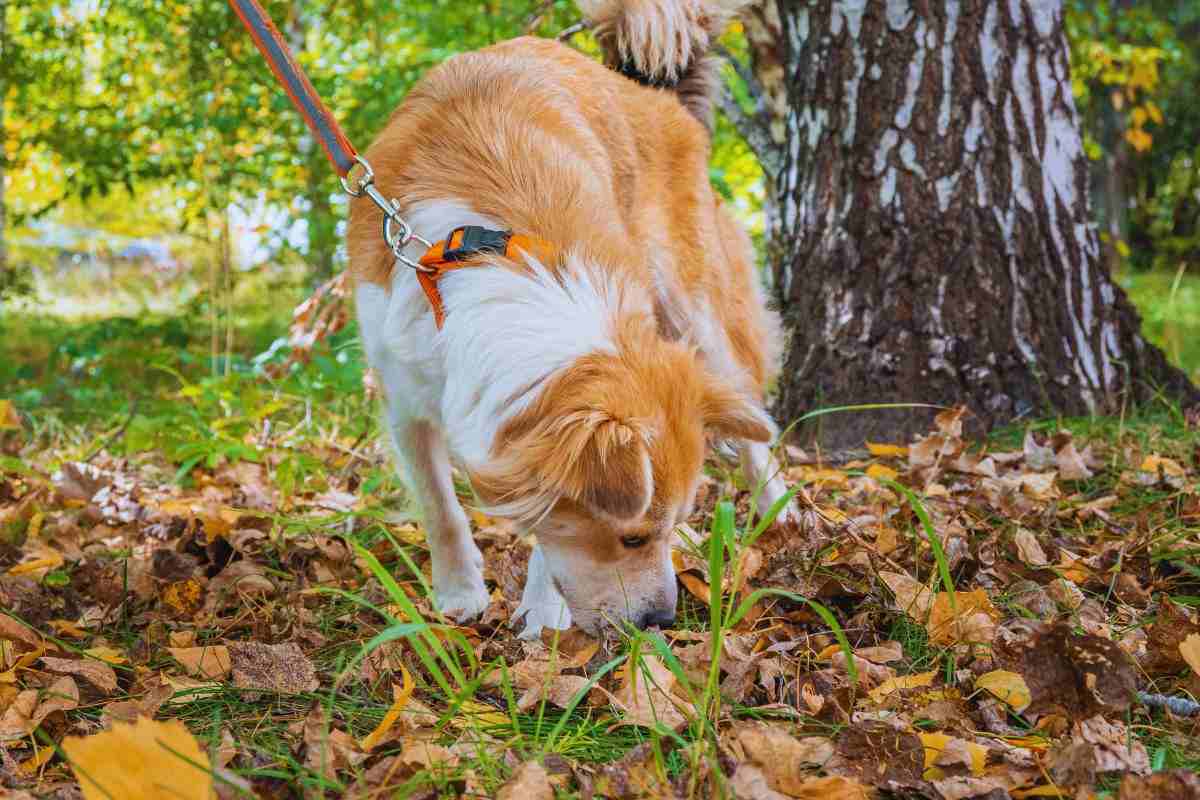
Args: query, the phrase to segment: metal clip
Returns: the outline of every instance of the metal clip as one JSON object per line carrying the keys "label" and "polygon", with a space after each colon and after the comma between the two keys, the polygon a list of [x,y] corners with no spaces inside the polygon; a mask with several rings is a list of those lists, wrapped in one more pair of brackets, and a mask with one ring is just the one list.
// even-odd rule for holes
{"label": "metal clip", "polygon": [[374,173],[370,165],[360,156],[355,155],[355,159],[358,165],[362,167],[363,173],[356,181],[357,185],[353,189],[349,181],[350,173],[341,178],[343,189],[351,196],[357,198],[366,196],[384,213],[382,236],[396,260],[415,270],[428,273],[434,270],[421,264],[405,255],[403,251],[411,242],[416,241],[427,249],[433,248],[433,244],[416,233],[411,226],[399,213],[400,202],[396,199],[386,200],[374,185]]}

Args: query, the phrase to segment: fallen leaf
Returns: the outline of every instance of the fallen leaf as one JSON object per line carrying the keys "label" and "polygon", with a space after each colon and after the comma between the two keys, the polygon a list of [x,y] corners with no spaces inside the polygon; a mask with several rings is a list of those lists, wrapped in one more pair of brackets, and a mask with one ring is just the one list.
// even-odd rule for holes
{"label": "fallen leaf", "polygon": [[498,791],[496,795],[496,800],[553,800],[554,792],[548,774],[543,766],[534,760],[522,764],[515,770],[512,776]]}
{"label": "fallen leaf", "polygon": [[1020,713],[1030,706],[1032,698],[1028,687],[1023,677],[1019,673],[1003,670],[994,670],[979,676],[975,681],[976,688],[988,692],[1016,712]]}
{"label": "fallen leaf", "polygon": [[874,443],[867,440],[866,445],[867,450],[872,456],[881,457],[907,457],[910,449],[906,446],[890,444]]}
{"label": "fallen leaf", "polygon": [[190,677],[212,680],[224,680],[231,672],[232,664],[228,647],[219,645],[168,648],[169,653],[185,670]]}
{"label": "fallen leaf", "polygon": [[5,399],[0,399],[0,431],[7,430],[20,430],[22,427],[19,415],[11,400]]}
{"label": "fallen leaf", "polygon": [[1019,528],[1013,538],[1019,557],[1024,563],[1034,566],[1046,566],[1049,562],[1047,557],[1036,537],[1032,532],[1024,528]]}
{"label": "fallen leaf", "polygon": [[1181,655],[1184,660],[1191,668],[1196,675],[1200,677],[1200,635],[1194,634],[1189,634],[1179,645],[1179,650]]}
{"label": "fallen leaf", "polygon": [[759,722],[741,724],[735,727],[734,734],[749,760],[759,767],[771,788],[789,795],[794,795],[811,776],[804,773],[806,769],[823,766],[833,755],[834,749],[832,741],[822,737],[795,738],[784,726]]}
{"label": "fallen leaf", "polygon": [[1001,616],[982,588],[967,592],[959,591],[952,595],[948,592],[939,593],[935,599],[926,626],[932,642],[945,645],[964,644],[990,644],[995,634],[995,622]]}
{"label": "fallen leaf", "polygon": [[396,721],[401,715],[413,692],[415,684],[411,675],[405,666],[401,663],[400,667],[403,679],[403,686],[393,685],[393,703],[378,726],[369,734],[360,741],[360,748],[365,752],[369,752],[387,737]]}
{"label": "fallen leaf", "polygon": [[887,679],[868,694],[873,702],[879,703],[888,695],[901,690],[931,686],[937,671],[929,671],[923,673],[894,677]]}
{"label": "fallen leaf", "polygon": [[181,721],[160,722],[142,718],[131,724],[115,722],[111,730],[86,737],[67,737],[61,745],[77,778],[85,800],[110,800],[114,798],[176,798],[180,800],[209,800],[212,789],[212,778],[207,755]]}
{"label": "fallen leaf", "polygon": [[792,796],[801,800],[870,800],[871,794],[867,787],[849,778],[841,776],[828,776],[817,778],[812,778],[800,785]]}
{"label": "fallen leaf", "polygon": [[1148,776],[1140,776],[1127,773],[1122,779],[1119,790],[1119,800],[1200,800],[1200,775],[1193,770],[1181,768],[1156,772]]}
{"label": "fallen leaf", "polygon": [[934,602],[933,593],[925,586],[906,574],[880,570],[879,576],[894,594],[897,608],[907,614],[915,620],[923,624],[927,621]]}
{"label": "fallen leaf", "polygon": [[77,660],[47,657],[43,657],[40,662],[50,672],[80,676],[106,694],[111,694],[117,690],[117,679],[114,671],[111,666],[103,661],[90,659]]}
{"label": "fallen leaf", "polygon": [[671,695],[677,681],[674,674],[658,657],[644,656],[639,660],[640,668],[631,661],[627,661],[619,670],[619,684],[616,691],[607,694],[613,704],[621,713],[621,724],[651,727],[661,725],[670,730],[676,730],[686,722],[687,718],[681,709],[683,703]]}
{"label": "fallen leaf", "polygon": [[1064,480],[1078,481],[1090,479],[1094,474],[1075,447],[1073,442],[1068,442],[1055,454],[1055,463],[1058,469],[1060,477]]}

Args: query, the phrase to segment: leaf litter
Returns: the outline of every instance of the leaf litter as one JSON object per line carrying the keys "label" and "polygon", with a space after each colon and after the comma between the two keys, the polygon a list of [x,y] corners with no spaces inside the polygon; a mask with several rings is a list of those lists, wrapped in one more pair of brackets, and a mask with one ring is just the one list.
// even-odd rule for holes
{"label": "leaf litter", "polygon": [[[769,526],[751,541],[750,492],[726,466],[713,461],[695,515],[681,530],[673,556],[684,592],[674,630],[594,639],[575,629],[524,642],[512,626],[533,538],[474,511],[471,522],[485,557],[492,602],[481,621],[461,626],[439,618],[427,598],[429,567],[421,529],[362,489],[359,469],[388,467],[381,451],[330,438],[313,453],[336,467],[319,491],[287,489],[270,463],[197,464],[182,487],[167,464],[101,455],[86,463],[23,451],[29,469],[0,472],[0,790],[39,796],[70,790],[150,797],[138,782],[183,781],[178,796],[334,797],[398,796],[864,798],[888,794],[937,798],[1091,797],[1102,791],[1137,800],[1197,796],[1196,718],[1141,703],[1146,695],[1195,698],[1200,692],[1197,458],[1185,445],[1150,436],[1078,440],[1066,431],[1028,430],[1011,451],[962,439],[963,408],[939,413],[932,432],[909,443],[870,442],[862,452],[828,462],[797,452],[785,475],[799,490],[803,527]],[[709,557],[714,508],[732,499],[741,535],[713,568]],[[715,580],[725,609],[715,638],[709,601]],[[379,562],[396,583],[382,584],[362,552]]]}

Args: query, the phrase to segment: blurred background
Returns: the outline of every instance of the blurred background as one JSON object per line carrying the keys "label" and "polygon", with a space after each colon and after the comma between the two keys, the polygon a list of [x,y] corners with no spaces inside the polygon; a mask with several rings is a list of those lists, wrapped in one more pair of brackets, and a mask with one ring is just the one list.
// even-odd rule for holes
{"label": "blurred background", "polygon": [[[27,0],[3,3],[0,20],[3,152],[0,209],[0,396],[25,413],[54,406],[37,425],[89,421],[105,426],[128,415],[124,447],[189,446],[187,427],[145,425],[145,441],[137,433],[153,402],[131,411],[135,396],[154,396],[157,386],[194,387],[214,403],[242,401],[252,378],[312,399],[359,391],[362,369],[353,329],[334,289],[300,308],[300,325],[289,334],[296,307],[343,268],[345,201],[328,162],[278,88],[225,0]],[[1067,0],[1075,95],[1090,160],[1093,208],[1109,264],[1143,314],[1145,332],[1196,380],[1200,378],[1200,5],[1196,0]],[[289,0],[265,4],[319,91],[361,149],[424,71],[453,54],[525,33],[554,36],[580,19],[570,0],[403,2]],[[718,124],[711,178],[755,231],[761,230],[762,173],[748,150],[724,120]],[[734,53],[744,52],[736,27],[725,42]],[[593,46],[584,32],[570,40],[586,51]],[[194,455],[176,452],[180,464]]]}

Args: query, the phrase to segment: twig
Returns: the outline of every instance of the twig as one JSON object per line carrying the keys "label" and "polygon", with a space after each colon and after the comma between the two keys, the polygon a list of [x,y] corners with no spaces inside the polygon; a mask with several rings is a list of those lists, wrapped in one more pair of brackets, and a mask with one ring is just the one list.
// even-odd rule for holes
{"label": "twig", "polygon": [[566,41],[581,32],[590,28],[592,24],[586,20],[581,20],[563,29],[555,38],[559,41]]}
{"label": "twig", "polygon": [[1195,716],[1200,715],[1200,703],[1187,698],[1159,694],[1138,692],[1138,701],[1149,707],[1166,708],[1178,716]]}
{"label": "twig", "polygon": [[769,125],[762,115],[752,114],[743,109],[727,86],[723,86],[718,98],[720,109],[734,125],[758,159],[764,170],[772,180],[778,175],[782,167],[782,155],[779,148],[771,138]]}
{"label": "twig", "polygon": [[139,397],[134,396],[131,401],[129,413],[119,427],[104,437],[98,445],[83,459],[83,463],[90,463],[91,460],[115,440],[122,436],[136,414],[139,400]]}

